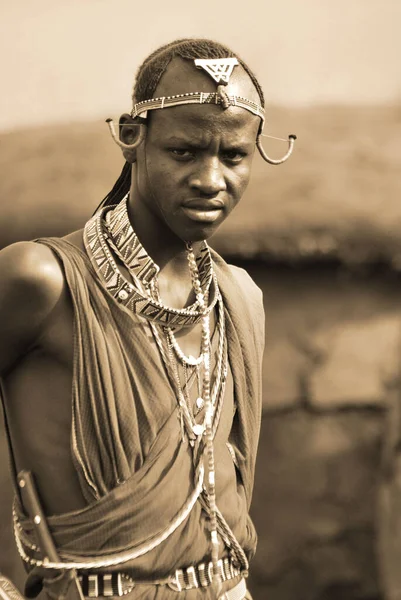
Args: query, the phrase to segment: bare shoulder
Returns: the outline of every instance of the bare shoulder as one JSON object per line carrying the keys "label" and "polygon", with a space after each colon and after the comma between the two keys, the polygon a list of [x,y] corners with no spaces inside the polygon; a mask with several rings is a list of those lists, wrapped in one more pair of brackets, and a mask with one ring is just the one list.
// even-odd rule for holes
{"label": "bare shoulder", "polygon": [[9,366],[18,356],[29,348],[43,331],[48,319],[61,296],[64,286],[64,279],[62,270],[57,260],[50,249],[44,245],[32,242],[20,242],[4,248],[0,253],[0,373]]}
{"label": "bare shoulder", "polygon": [[0,253],[0,276],[2,283],[2,291],[8,293],[17,291],[26,290],[36,294],[40,298],[44,299],[60,292],[63,285],[63,274],[60,266],[52,251],[46,246],[42,244],[31,242],[18,242],[3,249]]}

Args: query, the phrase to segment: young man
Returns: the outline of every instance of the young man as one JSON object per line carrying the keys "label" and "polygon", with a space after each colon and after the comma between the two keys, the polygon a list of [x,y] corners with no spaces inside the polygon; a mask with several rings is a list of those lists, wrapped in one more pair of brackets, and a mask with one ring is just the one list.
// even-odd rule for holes
{"label": "young man", "polygon": [[0,252],[0,365],[6,414],[16,480],[15,529],[18,550],[29,571],[26,593],[34,596],[43,585],[50,598],[76,593],[91,597],[126,595],[134,599],[240,599],[248,597],[245,580],[257,537],[249,515],[261,410],[261,363],[264,340],[264,322],[261,292],[243,270],[228,265],[204,243],[237,205],[248,183],[256,144],[267,161],[260,143],[264,101],[260,86],[248,67],[227,48],[209,40],[180,40],[154,51],[139,69],[134,90],[134,111],[121,117],[119,140],[126,162],[118,182],[85,228],[62,239],[50,238],[15,244]]}

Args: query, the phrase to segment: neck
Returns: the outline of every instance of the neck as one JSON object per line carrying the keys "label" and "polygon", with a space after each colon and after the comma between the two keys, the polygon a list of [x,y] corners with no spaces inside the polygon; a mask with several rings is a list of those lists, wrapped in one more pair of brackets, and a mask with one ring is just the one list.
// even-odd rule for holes
{"label": "neck", "polygon": [[[136,202],[131,194],[128,204],[128,214],[132,226],[141,243],[150,257],[160,267],[160,275],[172,277],[176,280],[184,280],[189,279],[188,261],[187,256],[186,245],[184,241],[176,236],[163,222],[146,208],[143,203]],[[196,254],[202,243],[202,242],[193,243],[193,249]]]}
{"label": "neck", "polygon": [[[161,298],[166,305],[178,308],[182,308],[193,303],[195,299],[188,261],[187,251],[185,242],[179,238],[157,217],[141,202],[135,202],[135,197],[130,196],[128,207],[128,215],[132,226],[142,245],[148,254],[160,269],[158,276],[158,287]],[[193,243],[193,253],[197,254],[202,242]]]}

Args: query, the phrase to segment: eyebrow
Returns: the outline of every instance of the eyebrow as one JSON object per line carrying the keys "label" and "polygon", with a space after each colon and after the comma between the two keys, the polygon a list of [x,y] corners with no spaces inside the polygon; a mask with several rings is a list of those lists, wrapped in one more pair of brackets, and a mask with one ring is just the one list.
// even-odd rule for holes
{"label": "eyebrow", "polygon": [[167,138],[166,142],[169,143],[174,143],[190,145],[194,145],[198,143],[200,143],[200,141],[196,141],[192,138],[188,138],[184,135],[178,136],[174,135],[172,136]]}
{"label": "eyebrow", "polygon": [[[181,144],[186,146],[190,148],[197,148],[209,145],[206,141],[199,140],[195,140],[188,138],[184,135],[174,135],[170,137],[166,140],[166,144]],[[253,146],[254,144],[253,142],[242,140],[236,140],[224,146],[223,144],[223,149],[228,148],[234,149],[247,148]]]}

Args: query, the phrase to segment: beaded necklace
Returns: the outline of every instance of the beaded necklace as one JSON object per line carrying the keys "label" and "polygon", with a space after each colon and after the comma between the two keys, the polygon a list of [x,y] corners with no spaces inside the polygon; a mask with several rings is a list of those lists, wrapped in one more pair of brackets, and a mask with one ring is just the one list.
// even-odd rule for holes
{"label": "beaded necklace", "polygon": [[218,538],[217,519],[216,493],[215,486],[215,466],[213,438],[214,440],[213,426],[214,408],[210,391],[211,376],[210,363],[210,321],[205,300],[200,283],[197,270],[197,266],[191,244],[187,243],[187,253],[192,282],[196,297],[203,313],[202,318],[202,352],[204,364],[202,397],[205,403],[204,431],[205,439],[205,447],[208,469],[207,488],[207,493],[210,506],[209,516],[211,545],[211,556],[213,567],[213,579],[215,579],[219,594],[220,593],[222,582],[218,567],[219,542]]}
{"label": "beaded necklace", "polygon": [[[121,203],[105,213],[104,220],[106,230],[104,238],[129,271],[139,291],[158,304],[164,306],[160,298],[157,282],[157,275],[160,269],[152,260],[141,245],[130,223],[127,207],[128,195]],[[171,350],[173,349],[177,358],[184,368],[185,385],[180,384],[178,369],[174,369],[174,379],[175,387],[186,392],[188,388],[188,382],[187,371],[188,367],[196,367],[196,377],[199,385],[200,376],[199,369],[204,360],[202,352],[197,358],[184,355],[175,337],[174,330],[169,326],[164,326],[163,331],[167,338],[169,352],[168,363],[173,365],[174,361]],[[195,260],[197,272],[196,278],[199,280],[204,297],[204,302],[207,307],[210,287],[213,282],[215,292],[218,288],[217,283],[213,278],[213,273],[210,252],[208,246],[204,243],[198,256]],[[218,327],[222,322],[217,363],[216,369],[217,373],[212,395],[214,406],[222,378],[225,333],[224,332],[224,315],[222,307],[219,311]],[[192,411],[196,415],[204,408],[205,404],[199,389],[196,407]],[[192,423],[192,429],[200,434],[204,429],[203,425]],[[156,328],[152,328],[154,336],[160,348],[160,339]],[[195,302],[188,310],[193,310],[200,305],[197,298]],[[189,396],[185,394],[186,404],[189,408]],[[186,415],[185,422],[190,423],[190,416]],[[214,293],[217,301],[219,297],[218,293]],[[159,318],[153,321],[164,320]],[[160,353],[165,357],[165,352]]]}
{"label": "beaded necklace", "polygon": [[[186,246],[189,269],[196,300],[191,306],[183,309],[173,309],[163,305],[158,291],[157,276],[159,269],[147,254],[134,232],[129,221],[126,198],[121,204],[111,209],[107,207],[95,214],[85,227],[84,234],[85,247],[93,265],[105,287],[113,297],[135,313],[144,317],[148,320],[161,355],[168,377],[176,395],[183,441],[187,437],[199,462],[203,462],[203,457],[207,459],[208,475],[205,491],[207,498],[207,512],[209,516],[213,578],[218,589],[221,589],[221,578],[218,566],[219,551],[218,526],[218,510],[216,504],[215,481],[214,438],[221,413],[227,376],[228,358],[224,318],[224,307],[212,266],[210,252],[205,242],[196,260],[191,243]],[[199,358],[184,355],[174,335],[174,328],[194,325],[201,322],[201,345]],[[217,303],[218,309],[217,329],[219,336],[215,379],[211,390],[210,314]],[[192,409],[189,397],[186,369],[195,367],[199,391],[195,409]],[[113,256],[111,248],[132,276],[132,284],[123,276]],[[184,367],[185,385],[181,385],[178,362]],[[196,422],[195,417],[203,408],[205,412],[202,422]]]}
{"label": "beaded necklace", "polygon": [[[202,341],[201,365],[195,365],[195,376],[198,381],[198,396],[193,408],[188,391],[188,378],[186,371],[189,365],[174,355],[175,349],[171,341],[171,330],[166,327],[162,328],[162,336],[157,325],[151,323],[152,331],[172,386],[175,391],[179,406],[179,415],[181,422],[183,438],[185,432],[191,444],[195,445],[195,441],[199,441],[198,436],[202,436],[206,429],[206,415],[201,423],[194,420],[202,410],[207,408],[205,398],[204,385],[205,369],[204,360],[205,356],[204,347]],[[213,412],[212,434],[214,439],[220,417],[228,371],[228,358],[224,319],[224,307],[221,298],[218,303],[219,313],[216,327],[219,335],[215,374],[213,385],[210,395],[211,408]],[[185,383],[181,384],[178,366],[179,361],[183,367]],[[203,366],[203,372],[200,378],[199,367]],[[188,359],[179,348],[180,353],[188,362]],[[210,342],[207,353],[210,358]]]}
{"label": "beaded necklace", "polygon": [[[86,251],[96,272],[106,289],[116,300],[134,313],[144,317],[149,321],[155,322],[172,328],[192,326],[201,321],[203,314],[197,302],[190,306],[182,309],[167,307],[150,295],[149,291],[158,269],[146,252],[131,228],[132,233],[131,244],[135,246],[135,250],[129,251],[129,245],[125,245],[131,256],[130,266],[125,264],[124,254],[121,250],[124,245],[125,238],[120,235],[114,235],[113,224],[106,227],[104,218],[109,211],[116,210],[107,207],[97,212],[86,224],[84,230],[84,240]],[[211,297],[205,312],[209,315],[215,306],[218,298],[218,291],[211,266],[211,260],[209,248],[205,242],[202,248],[199,259],[205,291]],[[130,273],[134,283],[127,280],[118,267],[110,248],[111,246]],[[127,212],[125,200],[120,210]]]}
{"label": "beaded necklace", "polygon": [[[146,287],[153,282],[157,282],[156,278],[160,269],[154,262],[143,247],[133,229],[128,214],[128,202],[129,194],[117,205],[105,213],[104,217],[104,221],[106,229],[106,237],[113,249],[128,269],[130,273],[140,280]],[[211,284],[213,276],[212,263],[210,251],[205,241],[196,259],[197,267],[202,289],[207,292]]]}

